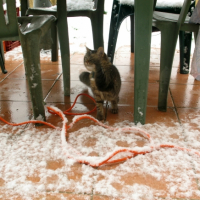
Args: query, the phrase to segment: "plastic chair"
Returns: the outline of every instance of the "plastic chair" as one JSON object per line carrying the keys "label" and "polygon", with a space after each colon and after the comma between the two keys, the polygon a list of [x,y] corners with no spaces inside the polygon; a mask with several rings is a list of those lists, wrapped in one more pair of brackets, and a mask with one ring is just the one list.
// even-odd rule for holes
{"label": "plastic chair", "polygon": [[[124,19],[129,16],[130,16],[131,24],[131,51],[133,54],[134,50],[134,6],[124,5],[125,4],[120,4],[119,0],[114,0],[113,3],[110,26],[109,38],[107,55],[111,58],[111,62],[113,62],[114,58],[115,49],[117,41],[118,32],[121,24]],[[180,42],[180,73],[185,74],[189,73],[190,55],[192,33],[188,32],[181,31],[179,34]],[[155,6],[155,10],[158,11],[172,13],[179,14],[181,10],[181,7],[167,7]],[[190,16],[195,3],[194,0],[190,7],[189,12]],[[152,28],[152,32],[158,31],[160,31],[156,28]]]}
{"label": "plastic chair", "polygon": [[182,8],[181,11],[180,15],[176,14],[172,14],[168,13],[160,12],[155,11],[153,15],[153,20],[152,24],[153,26],[158,28],[161,32],[161,49],[160,70],[159,95],[158,100],[158,109],[161,111],[166,111],[167,109],[167,99],[169,86],[172,67],[175,49],[178,36],[180,29],[181,31],[185,31],[194,32],[195,37],[197,34],[199,29],[199,25],[198,24],[194,24],[188,23],[190,18],[186,16],[191,3],[191,0],[185,0]]}
{"label": "plastic chair", "polygon": [[[90,18],[91,22],[92,29],[93,35],[93,39],[94,49],[96,49],[104,46],[103,33],[103,24],[104,4],[104,0],[94,0],[94,9],[92,10],[82,10],[66,11],[67,17],[76,17],[81,16]],[[57,16],[57,10],[53,10],[50,6],[50,8],[29,8],[26,13],[28,15],[47,15],[51,14],[52,15]],[[55,47],[56,48],[55,46],[51,48],[54,52],[52,52],[52,60],[56,61],[57,59],[57,55],[55,52]],[[55,36],[54,34],[53,39],[54,43],[57,41],[56,32],[54,32]]]}
{"label": "plastic chair", "polygon": [[7,70],[5,68],[4,53],[4,51],[2,42],[0,42],[0,64],[2,72],[2,73],[6,74],[7,72]]}
{"label": "plastic chair", "polygon": [[34,117],[36,119],[39,117],[45,120],[45,113],[43,100],[42,89],[41,77],[40,64],[40,53],[38,45],[40,38],[47,30],[51,28],[52,23],[55,21],[55,17],[50,15],[46,16],[22,17],[16,17],[16,11],[15,0],[7,0],[7,13],[8,14],[4,15],[3,5],[3,1],[0,0],[0,27],[1,25],[0,34],[0,41],[11,41],[20,40],[22,48],[24,60],[24,64],[28,82],[33,109]]}

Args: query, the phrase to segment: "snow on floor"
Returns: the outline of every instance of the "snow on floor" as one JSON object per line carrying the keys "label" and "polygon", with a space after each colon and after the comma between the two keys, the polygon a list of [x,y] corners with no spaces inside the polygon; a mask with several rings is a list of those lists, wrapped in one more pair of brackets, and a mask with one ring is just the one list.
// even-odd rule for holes
{"label": "snow on floor", "polygon": [[[200,179],[200,158],[194,155],[190,155],[184,152],[172,149],[163,149],[144,155],[140,155],[128,160],[120,165],[103,167],[96,169],[86,165],[78,165],[71,159],[66,158],[62,151],[60,135],[60,131],[46,128],[42,131],[31,128],[24,129],[16,128],[10,129],[8,125],[0,126],[0,176],[1,194],[17,195],[22,195],[24,199],[32,199],[33,196],[37,197],[38,195],[47,191],[73,191],[77,193],[91,193],[93,188],[93,194],[109,195],[110,196],[128,200],[156,199],[155,196],[162,196],[170,198],[189,198],[195,196],[200,199],[200,192],[197,187],[193,185],[194,180]],[[75,132],[71,132],[69,136],[69,143],[84,155],[88,155],[103,156],[117,147],[123,146],[132,148],[136,146],[148,146],[149,144],[146,139],[136,134],[130,133],[114,133],[98,126],[91,125],[91,127],[83,128]],[[167,127],[162,124],[147,124],[143,126],[138,126],[150,133],[156,144],[163,143],[172,143],[179,146],[193,148],[200,151],[200,118],[197,116],[192,123],[196,125],[197,129],[193,130],[186,122],[182,127],[176,123],[173,127]],[[92,48],[92,34],[89,19],[78,24],[79,18],[68,18],[70,42],[70,51],[84,53],[86,44],[90,48]],[[123,45],[130,44],[130,26],[128,19],[122,23],[118,38],[117,48]],[[109,27],[110,12],[111,8],[106,8],[108,13],[105,17],[104,29],[105,51],[106,53]],[[22,59],[22,55],[18,54],[21,50],[21,46],[14,50],[5,54],[7,58],[12,56],[14,60]],[[160,46],[159,33],[153,33],[152,40],[152,47]],[[116,127],[131,126],[135,125],[127,121],[115,124]],[[50,51],[42,51],[41,55],[46,59],[50,58]],[[150,177],[152,180],[153,187],[147,184],[145,180]],[[55,169],[53,163],[58,162],[60,167]],[[77,174],[73,174],[74,167],[78,167]],[[131,183],[128,177],[132,177]],[[110,0],[105,2],[111,4]],[[127,38],[126,42],[123,38]],[[90,145],[87,141],[91,141]]]}
{"label": "snow on floor", "polygon": [[[173,149],[163,149],[144,155],[140,155],[126,161],[114,167],[108,166],[108,170],[102,169],[105,167],[99,167],[98,170],[86,165],[80,165],[78,169],[77,174],[73,174],[72,168],[77,164],[71,159],[66,158],[62,151],[60,135],[60,131],[47,128],[40,132],[34,128],[28,128],[24,130],[19,128],[14,128],[8,132],[8,125],[0,126],[0,182],[4,184],[1,188],[5,194],[15,197],[15,195],[22,195],[24,199],[30,199],[48,190],[55,191],[66,191],[71,190],[77,193],[91,193],[93,184],[94,184],[94,189],[93,193],[134,200],[146,199],[153,200],[155,196],[164,196],[169,198],[174,197],[178,198],[185,197],[189,198],[195,195],[200,199],[200,191],[193,184],[194,179],[200,178],[200,162],[200,158],[194,155],[190,155],[184,152]],[[148,140],[137,134],[131,133],[114,133],[96,125],[92,125],[70,133],[68,141],[72,146],[85,155],[91,155],[95,152],[97,155],[102,156],[116,148],[124,145],[132,148],[136,146],[149,146]],[[161,124],[147,124],[142,126],[138,125],[141,128],[149,132],[154,140],[155,144],[164,143],[172,143],[179,146],[192,148],[200,150],[200,140],[197,140],[200,131],[191,131],[189,125],[183,128],[176,124],[172,127],[167,127]],[[114,125],[117,127],[134,126],[134,124],[126,121]],[[145,177],[150,177],[154,183],[153,187],[145,184]],[[54,170],[51,164],[53,161],[60,162],[60,167]],[[199,119],[193,122],[200,128]],[[135,182],[135,178],[139,177],[140,182]],[[92,138],[92,146],[87,144]],[[80,176],[79,178],[71,179],[74,176]],[[161,181],[164,186],[158,187]],[[127,177],[132,177],[132,183]]]}

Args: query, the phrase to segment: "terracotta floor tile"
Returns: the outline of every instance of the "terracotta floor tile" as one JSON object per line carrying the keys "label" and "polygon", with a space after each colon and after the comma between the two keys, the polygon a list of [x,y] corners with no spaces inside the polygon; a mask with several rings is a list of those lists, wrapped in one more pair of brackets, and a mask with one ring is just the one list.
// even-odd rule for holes
{"label": "terracotta floor tile", "polygon": [[[134,67],[132,66],[124,65],[126,66],[118,65],[120,66],[116,66],[119,71],[121,78],[121,79],[124,83],[124,81],[130,82],[134,82]],[[71,70],[70,73],[71,80],[75,81],[73,80],[79,81],[79,76],[83,71],[87,71],[84,65],[78,65],[72,64],[70,70]],[[159,80],[159,70],[161,70],[157,67],[150,67],[149,78],[149,82],[158,82]],[[60,79],[63,79],[63,77],[62,75]]]}
{"label": "terracotta floor tile", "polygon": [[[79,76],[83,71],[87,71],[87,70],[84,65],[84,64],[77,65],[73,64],[70,66],[70,76],[71,80],[75,81],[79,81]],[[61,80],[63,78],[61,75]]]}
{"label": "terracotta floor tile", "polygon": [[[45,182],[46,190],[50,191],[54,191],[55,189],[56,188],[52,188],[52,184],[57,185],[59,185],[59,182],[64,179],[69,182],[68,183],[68,184],[62,186],[59,190],[61,192],[77,192],[77,191],[76,187],[81,184],[81,194],[86,193],[90,194],[92,192],[93,174],[91,174],[90,178],[87,182],[84,180],[85,172],[82,171],[82,164],[80,164],[76,163],[71,166],[66,167],[64,161],[60,161],[60,163],[57,161],[49,161],[47,162],[47,166],[46,169],[53,170],[53,171],[58,170],[62,171],[61,173],[57,173],[55,174],[52,172],[52,175],[47,176]],[[48,163],[52,163],[50,164],[48,164]]]}
{"label": "terracotta floor tile", "polygon": [[146,123],[162,123],[166,125],[167,126],[174,126],[174,123],[178,123],[178,119],[177,117],[174,109],[170,108],[167,109],[167,112],[162,112],[157,109],[157,107],[147,107],[146,119]]}
{"label": "terracotta floor tile", "polygon": [[[87,71],[88,71],[83,64],[75,65],[77,64],[71,64],[70,69],[70,76],[71,80],[75,81],[79,81],[79,76],[82,72]],[[61,75],[60,80],[63,80],[63,75]]]}
{"label": "terracotta floor tile", "polygon": [[[32,191],[37,190],[38,193],[40,191],[44,193],[48,191],[57,192],[74,192],[82,194],[91,194],[94,180],[95,176],[95,169],[78,163],[74,163],[74,161],[69,162],[69,160],[61,151],[60,144],[61,144],[59,131],[54,131],[46,133],[43,131],[35,129],[26,129],[21,135],[17,135],[14,140],[7,140],[7,146],[8,150],[3,150],[7,152],[5,156],[3,153],[3,159],[6,156],[8,157],[7,162],[9,164],[5,163],[6,169],[1,165],[1,171],[4,175],[1,181],[2,185],[0,189],[5,189],[3,190],[8,191],[9,184],[12,179],[12,174],[16,169],[20,169],[21,171],[18,170],[13,177],[16,181],[15,190],[9,194],[20,194],[21,191],[23,191],[29,195],[33,195]],[[25,158],[22,158],[21,152],[26,153]],[[25,191],[27,187],[31,187],[31,191]],[[11,165],[15,164],[15,168],[12,169]],[[15,178],[23,176],[21,180]],[[3,139],[1,142],[5,142]],[[28,145],[24,145],[25,142]]]}
{"label": "terracotta floor tile", "polygon": [[18,65],[14,63],[10,64],[5,64],[5,69],[6,67],[7,73],[5,74],[3,74],[1,70],[0,72],[0,80],[5,78],[11,74],[12,74],[13,71],[18,67],[22,65],[22,60]]}
{"label": "terracotta floor tile", "polygon": [[[22,80],[18,80],[14,79],[11,81],[10,79],[7,79],[0,83],[1,90],[0,92],[0,96],[1,100],[5,100],[22,101],[29,101],[30,99],[29,95],[28,86],[26,80],[20,79]],[[12,85],[11,83],[12,82]]]}
{"label": "terracotta floor tile", "polygon": [[[108,107],[106,122],[109,122],[109,125],[113,125],[116,123],[117,123],[121,122],[125,120],[131,122],[133,122],[133,106],[127,106],[119,105],[119,110],[118,114],[115,114],[111,113],[110,109]],[[95,105],[93,104],[81,104],[77,103],[70,113],[82,113],[90,111],[94,108]],[[62,127],[62,121],[59,116],[48,113],[47,108],[46,110],[46,120],[47,122],[52,124],[57,127]],[[88,119],[84,119],[84,120],[78,122],[74,125],[72,129],[69,129],[69,132],[72,132],[78,130],[83,127],[86,127],[91,125],[95,125],[96,123]],[[53,106],[58,108],[62,111],[64,111],[68,109],[72,104],[51,103],[50,103],[47,103],[46,106]],[[75,117],[72,115],[66,115],[66,116],[68,120],[68,124],[69,124],[73,121],[71,120]],[[45,125],[43,126],[35,127],[38,129],[45,129],[48,127]],[[90,114],[90,115],[94,117],[96,117],[96,111]],[[105,104],[104,106],[104,110],[106,111]],[[34,126],[30,126],[28,127],[32,127]]]}
{"label": "terracotta floor tile", "polygon": [[[51,107],[52,106],[57,108],[64,112],[72,106],[72,104],[66,103],[65,104],[59,103],[47,103],[45,107],[45,111],[46,119],[47,122],[52,124],[57,127],[59,127],[61,128],[63,124],[62,121],[62,120],[59,116],[49,113],[46,107],[49,106]],[[93,104],[79,104],[78,102],[70,112],[71,113],[84,113],[90,111],[94,108],[95,105]],[[96,123],[92,123],[91,120],[82,120],[85,122],[79,122],[75,125],[74,125],[72,129],[68,130],[71,132],[79,129],[85,126],[91,126],[89,125],[94,124]],[[50,127],[45,125],[37,127],[32,126],[34,125],[29,125],[29,128],[33,127],[39,130],[45,129]],[[68,120],[68,124],[70,124],[71,123],[73,118],[74,118],[74,115],[66,115],[66,117]],[[96,116],[96,111],[90,114],[91,115],[94,117]]]}
{"label": "terracotta floor tile", "polygon": [[[157,106],[158,104],[158,95],[159,87],[159,83],[149,83],[148,86],[148,90],[147,105],[150,106]],[[168,91],[168,97],[167,106],[169,107],[173,107],[172,99],[170,94]]]}
{"label": "terracotta floor tile", "polygon": [[[184,137],[186,142],[187,148],[197,150],[199,153],[200,151],[200,128],[199,115],[200,109],[184,108],[178,108],[178,114],[183,127],[184,127]],[[195,169],[195,175],[196,173],[198,180],[198,184],[200,188],[199,180],[200,182],[200,163],[199,159],[194,159],[192,162]],[[191,157],[196,156],[192,154]]]}
{"label": "terracotta floor tile", "polygon": [[[19,123],[30,120],[32,115],[32,107],[31,102],[20,102],[4,101],[0,101],[0,106],[1,108],[0,113],[0,117],[10,123]],[[0,127],[1,133],[6,133],[19,134],[24,131],[23,130],[26,125],[14,126],[8,125],[4,122],[0,120]]]}
{"label": "terracotta floor tile", "polygon": [[113,125],[113,124],[121,122],[126,120],[130,122],[133,122],[133,106],[129,105],[127,106],[119,105],[118,108],[119,109],[118,114],[114,114],[110,112],[110,109],[108,109],[107,116],[107,120],[105,120],[109,122],[109,125]]}
{"label": "terracotta floor tile", "polygon": [[200,124],[198,118],[200,110],[200,109],[190,108],[177,108],[179,118],[182,124],[187,127],[193,130],[199,130],[200,132]]}
{"label": "terracotta floor tile", "polygon": [[[75,99],[77,95],[83,93],[88,93],[89,91],[89,95],[92,95],[91,91],[86,88],[88,87],[84,85],[84,84],[79,81],[71,81],[71,92],[70,97],[68,96],[64,96],[63,88],[63,84],[62,80],[60,80],[56,82],[55,86],[54,86],[46,100],[46,102],[66,102],[64,103],[74,102]],[[80,97],[77,101],[78,103],[83,102],[88,103],[92,103],[92,102],[89,98],[85,97]]]}
{"label": "terracotta floor tile", "polygon": [[130,66],[125,65],[125,66],[118,65],[120,66],[116,66],[119,72],[121,77],[121,81],[124,82],[134,82],[134,67],[130,65]]}
{"label": "terracotta floor tile", "polygon": [[151,54],[150,57],[150,66],[160,66],[160,54]]}
{"label": "terracotta floor tile", "polygon": [[119,96],[119,104],[133,105],[134,99],[134,83],[132,82],[122,82],[120,91]]}
{"label": "terracotta floor tile", "polygon": [[61,76],[62,70],[62,66],[57,64],[51,65],[43,65],[42,63],[41,68],[41,73],[42,79],[48,79],[55,80],[60,74]]}
{"label": "terracotta floor tile", "polygon": [[[151,48],[150,62],[150,66],[159,67],[160,67],[160,49],[158,48]],[[175,53],[173,62],[172,67],[180,68],[179,67],[180,60],[179,55],[180,55],[178,50],[176,50]]]}
{"label": "terracotta floor tile", "polygon": [[91,196],[90,195],[86,195],[72,194],[61,193],[59,194],[53,194],[55,193],[50,194],[46,193],[48,194],[44,196],[46,196],[46,200],[64,200],[62,199],[69,200],[73,200],[71,199],[76,200],[90,200],[91,198]]}
{"label": "terracotta floor tile", "polygon": [[115,66],[121,66],[119,65],[128,66],[126,65],[130,66],[133,66],[134,64],[134,54],[132,53],[118,53],[120,54],[115,54],[114,60],[113,63]]}
{"label": "terracotta floor tile", "polygon": [[125,198],[115,197],[117,198],[113,197],[106,196],[98,195],[93,195],[93,200],[122,200]]}
{"label": "terracotta floor tile", "polygon": [[[29,198],[33,200],[39,200],[43,199],[50,200],[64,200],[62,199],[69,200],[90,200],[91,198],[91,196],[89,195],[70,193],[64,193],[52,192],[47,192],[45,193],[37,194],[26,196],[26,198]],[[12,195],[8,193],[11,193],[11,191],[0,191],[0,200],[11,200],[9,199],[22,200],[24,197],[24,195],[12,194]]]}
{"label": "terracotta floor tile", "polygon": [[61,57],[59,53],[58,55],[58,60],[57,61],[53,61],[52,63],[51,59],[51,55],[50,52],[46,52],[48,53],[46,55],[43,51],[43,53],[40,53],[40,62],[41,64],[50,65],[56,65],[61,64]]}
{"label": "terracotta floor tile", "polygon": [[131,49],[131,46],[129,45],[126,45],[119,47],[116,52],[117,53],[130,53]]}
{"label": "terracotta floor tile", "polygon": [[80,53],[74,53],[74,54],[70,56],[70,63],[73,64],[81,64],[82,65],[83,64],[84,56],[86,54]]}
{"label": "terracotta floor tile", "polygon": [[186,142],[188,146],[188,148],[196,149],[196,150],[200,151],[200,128],[199,115],[200,109],[184,108],[178,108],[178,114],[183,127],[184,127],[184,133]]}
{"label": "terracotta floor tile", "polygon": [[200,98],[199,85],[184,85],[174,84],[170,84],[170,88],[174,101],[175,106],[178,107],[183,107],[196,108],[200,108]]}
{"label": "terracotta floor tile", "polygon": [[149,83],[154,83],[159,82],[159,78],[160,68],[159,67],[155,67],[151,66],[149,69]]}
{"label": "terracotta floor tile", "polygon": [[24,64],[22,64],[16,68],[15,71],[8,76],[8,79],[25,79],[26,78]]}
{"label": "terracotta floor tile", "polygon": [[[134,84],[131,82],[122,82],[121,88],[119,96],[119,104],[124,104],[133,105],[134,99]],[[147,105],[150,106],[157,106],[158,102],[158,94],[159,84],[157,83],[150,83],[148,84],[148,88]],[[168,105],[169,107],[173,107],[172,98],[171,100],[170,92],[168,95]]]}
{"label": "terracotta floor tile", "polygon": [[[139,162],[137,160],[140,158],[137,156],[131,159],[122,165],[118,164],[117,165],[105,166],[99,168],[97,175],[97,181],[94,187],[94,194],[106,195],[114,197],[120,197],[125,199],[129,197],[133,197],[137,193],[139,199],[153,199],[157,197],[166,197],[169,193],[172,198],[184,198],[186,194],[182,190],[183,184],[184,186],[184,181],[177,182],[177,179],[181,179],[183,171],[186,173],[188,169],[182,166],[181,164],[175,167],[175,168],[171,162],[170,164],[164,163],[159,163],[159,159],[155,157],[164,154],[166,155],[166,149],[159,151],[155,153],[149,154],[144,155]],[[192,189],[197,190],[197,185],[195,179],[191,177],[190,180],[190,185]],[[151,173],[152,167],[152,163],[154,167],[155,165],[159,166],[156,170],[158,174],[161,173],[162,175],[158,178],[155,174]],[[191,170],[192,166],[187,159],[186,160],[187,165]],[[176,152],[169,150],[168,152],[172,157]],[[139,193],[140,189],[144,190],[146,187],[146,193]],[[190,198],[198,199],[198,195],[197,197],[194,193]],[[176,185],[176,189],[174,192],[172,186],[174,184]],[[147,164],[146,169],[142,168]],[[172,171],[170,169],[171,167],[175,169]],[[187,173],[188,178],[191,176]],[[147,189],[151,187],[151,191]],[[176,158],[174,158],[175,163]],[[148,161],[149,165],[146,163]],[[147,168],[150,170],[148,172]]]}
{"label": "terracotta floor tile", "polygon": [[183,85],[187,84],[198,85],[200,84],[200,81],[195,80],[193,76],[189,74],[180,74],[180,72],[179,68],[173,68],[172,71],[170,83],[177,84],[185,84]]}
{"label": "terracotta floor tile", "polygon": [[[0,180],[0,199],[21,199],[29,187],[38,191],[34,194],[28,193],[30,199],[54,199],[113,200],[136,199],[140,200],[183,199],[199,199],[200,163],[199,158],[193,154],[189,155],[181,151],[165,148],[148,154],[136,156],[125,162],[93,168],[75,162],[67,158],[61,147],[60,130],[55,130],[46,126],[36,127],[32,124],[12,128],[0,121],[1,139],[0,146],[2,147],[0,152],[1,158],[7,162],[0,166],[1,173]],[[151,48],[151,54],[147,105],[146,124],[142,126],[138,124],[137,127],[141,127],[149,133],[156,144],[165,143],[171,143],[200,151],[199,98],[199,81],[195,81],[192,76],[179,74],[179,51],[175,52],[168,98],[168,109],[166,113],[157,110],[160,63],[160,48]],[[68,132],[66,139],[73,148],[85,155],[98,158],[117,148],[141,148],[149,145],[148,140],[137,132],[132,133],[108,131],[90,120],[85,119],[76,123]],[[32,107],[29,96],[29,91],[25,75],[22,55],[18,52],[18,57],[6,54],[6,68],[9,72],[5,75],[0,72],[0,85],[2,89],[0,93],[0,116],[9,121],[17,123],[29,120],[32,116]],[[79,81],[79,74],[86,70],[83,63],[84,53],[74,53],[70,58],[71,68],[71,97],[64,97],[61,58],[56,62],[51,62],[50,52],[41,54],[41,61],[43,92],[46,106],[54,106],[64,111],[70,107],[78,94],[85,93],[92,95],[92,91]],[[109,107],[105,124],[111,126],[135,126],[133,121],[134,101],[134,54],[130,52],[130,45],[118,48],[114,62],[120,71],[122,82],[122,88],[120,93],[119,114],[112,114]],[[79,98],[72,112],[84,112],[94,109],[94,103],[85,96]],[[62,120],[58,116],[51,114],[46,110],[47,121],[58,127],[62,127]],[[67,116],[69,125],[72,121],[74,116]],[[96,118],[96,111],[90,114]],[[16,165],[13,169],[9,163]],[[172,100],[173,98],[176,108],[175,110]],[[22,188],[16,193],[17,188]],[[169,161],[164,163],[165,159]],[[59,76],[59,80],[55,81]]]}
{"label": "terracotta floor tile", "polygon": [[[55,80],[62,72],[61,66],[57,64],[51,65],[49,65],[45,64],[47,65],[42,64],[41,67],[41,75],[43,80],[49,79],[50,80]],[[26,78],[24,65],[23,64],[21,65],[16,69],[14,73],[11,74],[7,77],[10,79],[24,79]]]}
{"label": "terracotta floor tile", "polygon": [[[29,120],[32,114],[32,107],[31,102],[23,102],[5,101],[0,101],[0,108],[1,106],[0,113],[1,117],[9,122],[14,123],[18,123]],[[0,122],[1,124],[5,124],[1,122]]]}
{"label": "terracotta floor tile", "polygon": [[[134,80],[134,70],[133,66],[124,66],[118,65],[120,66],[116,66],[119,71],[121,78],[122,81],[128,81],[133,82]],[[87,70],[83,64],[78,65],[72,64],[70,69],[71,71],[70,70],[71,75],[70,73],[71,80],[75,81],[79,81],[79,76],[83,71],[87,71]],[[63,77],[62,75],[60,79],[63,79]]]}
{"label": "terracotta floor tile", "polygon": [[[0,85],[2,89],[0,92],[0,99],[4,101],[4,100],[11,101],[30,101],[30,96],[29,92],[28,83],[26,79],[7,79],[0,83]],[[54,82],[55,81],[45,80],[47,81],[42,81],[43,93],[43,97],[45,97],[51,88],[51,87]],[[12,82],[12,84],[9,83]]]}

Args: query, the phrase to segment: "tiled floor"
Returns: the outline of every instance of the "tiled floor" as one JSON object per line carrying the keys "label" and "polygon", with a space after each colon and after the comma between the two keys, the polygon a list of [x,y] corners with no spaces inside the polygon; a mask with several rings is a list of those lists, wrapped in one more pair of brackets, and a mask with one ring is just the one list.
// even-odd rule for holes
{"label": "tiled floor", "polygon": [[[12,172],[9,179],[6,170],[9,166],[5,163],[0,169],[0,199],[22,199],[26,198],[33,199],[72,199],[109,200],[113,199],[118,200],[126,199],[143,200],[166,199],[200,199],[200,187],[198,179],[200,178],[200,158],[195,158],[193,163],[192,156],[184,156],[176,152],[176,156],[186,160],[179,165],[162,167],[163,171],[159,171],[161,178],[157,178],[146,171],[156,171],[156,166],[161,166],[161,163],[156,158],[156,153],[165,156],[164,150],[159,151],[154,154],[148,154],[145,159],[144,163],[134,161],[137,157],[133,158],[126,162],[107,166],[103,166],[95,169],[78,163],[73,163],[67,167],[61,152],[57,159],[49,154],[52,150],[49,148],[45,157],[45,170],[48,170],[49,176],[42,175],[43,166],[39,164],[29,175],[26,174],[23,180],[15,178]],[[161,135],[151,133],[156,140],[165,137],[165,131],[171,132],[170,135],[172,141],[179,145],[183,145],[189,148],[200,150],[200,146],[196,145],[192,145],[194,139],[200,142],[200,119],[199,115],[200,111],[200,82],[194,80],[192,76],[179,74],[179,53],[176,51],[173,67],[168,100],[168,108],[167,112],[161,112],[157,110],[159,71],[159,49],[152,48],[151,62],[150,66],[146,124],[144,127],[147,131],[162,130]],[[15,51],[14,55],[6,59],[6,64],[7,74],[0,73],[0,116],[8,121],[17,123],[32,119],[31,105],[28,87],[24,71],[23,61],[19,52],[19,56]],[[53,105],[65,111],[71,104],[79,93],[88,93],[92,95],[91,91],[79,81],[79,75],[81,71],[85,70],[83,63],[83,54],[75,53],[71,57],[71,93],[70,97],[64,97],[63,92],[62,73],[61,62],[51,62],[49,56],[41,58],[41,66],[43,89],[43,94],[46,105]],[[122,86],[120,94],[119,109],[119,114],[113,114],[108,111],[107,122],[111,126],[125,121],[125,123],[133,122],[134,66],[134,54],[130,54],[130,46],[122,46],[116,53],[114,64],[115,64],[120,72],[122,80]],[[49,128],[45,126],[34,128],[33,125],[23,126],[19,129],[8,126],[5,127],[3,122],[0,122],[1,130],[9,135],[6,140],[8,151],[13,153],[0,153],[0,160],[6,159],[4,154],[8,155],[8,161],[11,157],[15,160],[14,154],[18,150],[13,149],[17,144],[20,148],[20,142],[26,140],[22,133],[27,131],[25,130],[34,132],[30,146],[24,147],[17,153],[21,154],[24,151],[42,151],[42,144],[34,147],[30,147],[34,141],[39,140],[37,132],[44,137],[47,130],[49,136]],[[78,101],[73,112],[81,112],[90,110],[94,107],[92,101],[82,96]],[[41,182],[44,188],[38,189],[36,194],[28,193],[29,187],[25,188],[20,193],[19,185],[28,184],[39,187]],[[61,127],[62,123],[59,117],[47,113],[47,121],[57,126]],[[81,122],[68,133],[72,135],[75,130],[95,124],[89,121]],[[92,148],[98,140],[94,136],[84,141],[85,148]],[[37,158],[32,155],[28,158],[21,158],[23,163],[27,159],[31,162],[37,164],[42,157]],[[124,147],[129,147],[129,141],[124,140],[122,141],[116,139],[116,145]],[[99,152],[94,148],[90,153],[91,156],[98,156]],[[144,145],[144,140],[139,140],[135,143],[140,147]],[[190,181],[188,191],[182,184],[187,181]],[[60,141],[59,134],[54,133],[55,141]],[[189,170],[192,175],[189,180],[187,172]],[[191,133],[193,137],[189,137],[188,126]],[[10,188],[7,183],[6,180],[10,180]],[[153,162],[155,169],[150,167]],[[109,175],[116,180],[110,180]],[[71,122],[72,116],[67,118]],[[16,185],[12,186],[12,179]],[[0,134],[0,138],[6,136]],[[95,117],[95,112],[91,114]],[[169,187],[171,183],[174,187]],[[132,170],[129,169],[132,164]],[[187,163],[186,166],[182,163]]]}

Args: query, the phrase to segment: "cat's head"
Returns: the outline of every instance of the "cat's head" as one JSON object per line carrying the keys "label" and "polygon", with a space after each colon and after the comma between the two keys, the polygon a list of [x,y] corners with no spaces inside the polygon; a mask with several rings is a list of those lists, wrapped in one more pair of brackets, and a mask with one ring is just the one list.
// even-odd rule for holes
{"label": "cat's head", "polygon": [[96,50],[92,50],[86,47],[86,53],[84,57],[84,64],[86,68],[90,71],[95,71],[95,67],[97,63],[108,59],[105,53],[104,54],[104,50],[103,47],[100,47]]}

